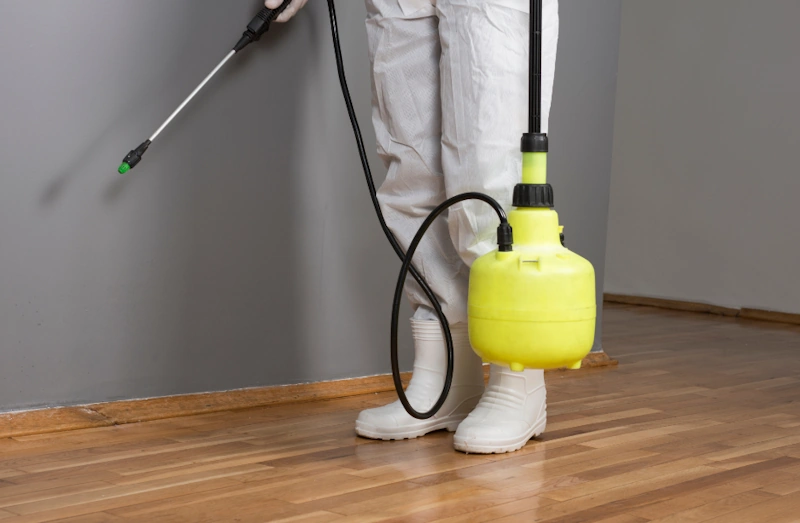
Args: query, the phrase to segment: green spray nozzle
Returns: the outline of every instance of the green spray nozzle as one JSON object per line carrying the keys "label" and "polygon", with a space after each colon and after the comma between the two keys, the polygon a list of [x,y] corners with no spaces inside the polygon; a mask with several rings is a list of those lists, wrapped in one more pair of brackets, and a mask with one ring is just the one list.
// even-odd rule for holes
{"label": "green spray nozzle", "polygon": [[151,144],[151,140],[146,140],[135,149],[129,152],[123,160],[118,169],[119,174],[124,174],[136,166],[140,162],[143,155]]}

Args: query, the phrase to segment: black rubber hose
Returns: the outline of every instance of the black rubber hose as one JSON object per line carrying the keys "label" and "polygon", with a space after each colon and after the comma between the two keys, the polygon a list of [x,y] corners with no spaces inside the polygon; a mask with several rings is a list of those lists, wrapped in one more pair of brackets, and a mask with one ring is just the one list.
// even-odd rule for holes
{"label": "black rubber hose", "polygon": [[[354,133],[359,155],[373,205],[381,227],[389,242],[399,258],[405,261],[405,253],[388,227],[380,207],[373,178],[363,142],[362,134],[356,116],[346,79],[339,37],[334,1],[328,0],[328,5],[333,43],[339,79],[348,114]],[[454,357],[453,344],[448,321],[435,294],[421,275],[414,267],[410,266],[408,270],[420,286],[430,302],[442,327],[446,344],[448,361],[445,382],[441,396],[430,410],[424,413],[419,413],[413,409],[406,408],[409,414],[419,419],[427,419],[436,414],[446,398],[452,383]],[[398,395],[403,394],[402,384],[393,362],[393,371]],[[391,337],[396,347],[396,337],[394,332]],[[402,395],[401,400],[406,397]]]}
{"label": "black rubber hose", "polygon": [[[400,376],[398,357],[398,319],[403,289],[413,256],[425,233],[438,216],[454,204],[467,200],[481,200],[492,206],[500,220],[500,227],[508,227],[506,213],[498,202],[489,196],[481,193],[473,192],[468,192],[451,197],[435,208],[428,216],[418,230],[404,258],[398,279],[393,300],[391,330],[391,352],[392,374],[395,386],[399,399],[408,413],[412,416],[419,419],[425,419],[433,415],[441,406],[446,398],[444,393],[428,412],[419,412],[412,407],[405,394]],[[510,248],[511,239],[509,234],[507,248]]]}

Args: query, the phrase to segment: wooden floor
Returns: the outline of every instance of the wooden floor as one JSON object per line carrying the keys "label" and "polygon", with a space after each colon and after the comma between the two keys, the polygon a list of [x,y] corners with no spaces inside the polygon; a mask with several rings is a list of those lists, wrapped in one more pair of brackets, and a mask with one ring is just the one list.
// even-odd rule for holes
{"label": "wooden floor", "polygon": [[393,400],[391,393],[43,435],[0,439],[0,521],[148,522],[263,521],[524,521],[632,523],[641,522],[800,522],[800,327],[616,305],[606,310],[605,349],[621,361],[618,369],[548,374],[549,422],[546,434],[515,454],[485,456],[460,454],[451,449],[452,435],[444,432],[405,442],[375,442],[354,437],[353,422],[359,410]]}

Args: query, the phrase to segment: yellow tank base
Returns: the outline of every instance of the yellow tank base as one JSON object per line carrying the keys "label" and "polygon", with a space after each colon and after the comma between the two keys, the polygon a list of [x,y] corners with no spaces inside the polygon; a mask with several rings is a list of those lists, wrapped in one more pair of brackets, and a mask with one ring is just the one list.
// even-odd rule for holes
{"label": "yellow tank base", "polygon": [[529,322],[476,318],[474,308],[468,322],[470,339],[473,349],[484,361],[508,367],[515,371],[527,368],[538,369],[547,369],[570,368],[581,362],[591,349],[594,340],[595,324],[594,318],[571,322],[559,322],[533,321]]}
{"label": "yellow tank base", "polygon": [[[519,363],[510,363],[510,370],[517,372],[522,372],[527,368],[523,364]],[[566,367],[571,370],[579,370],[582,364],[582,360],[580,360]]]}
{"label": "yellow tank base", "polygon": [[582,359],[590,352],[594,341],[596,312],[594,270],[590,262],[565,248],[561,243],[557,213],[550,208],[514,208],[509,214],[509,223],[513,226],[514,243],[512,252],[493,251],[475,261],[470,273],[468,315],[470,339],[474,350],[484,361],[504,365],[516,371],[525,369],[580,368]]}

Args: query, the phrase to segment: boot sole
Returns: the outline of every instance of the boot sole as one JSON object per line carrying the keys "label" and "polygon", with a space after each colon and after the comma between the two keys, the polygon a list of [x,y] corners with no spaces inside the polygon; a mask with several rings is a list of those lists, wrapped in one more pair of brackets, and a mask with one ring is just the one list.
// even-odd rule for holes
{"label": "boot sole", "polygon": [[458,426],[476,406],[479,401],[483,391],[478,394],[472,395],[463,400],[451,410],[449,415],[435,419],[421,420],[413,428],[405,427],[399,427],[384,429],[375,425],[356,420],[355,429],[358,436],[370,439],[389,441],[394,440],[414,439],[435,431],[446,429],[450,432],[455,432]]}
{"label": "boot sole", "polygon": [[382,430],[377,427],[356,421],[355,429],[358,436],[370,439],[389,441],[396,440],[414,439],[435,431],[447,429],[450,432],[454,432],[467,415],[465,414],[457,416],[451,416],[445,419],[441,419],[413,430],[404,430],[392,431]]}
{"label": "boot sole", "polygon": [[497,454],[513,452],[520,449],[525,446],[530,439],[540,436],[544,432],[546,425],[546,418],[538,423],[527,433],[521,437],[500,443],[490,444],[484,444],[470,443],[463,438],[454,437],[454,448],[458,451],[468,454]]}

